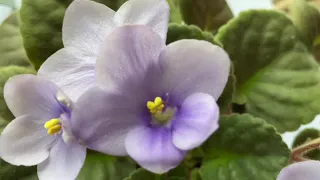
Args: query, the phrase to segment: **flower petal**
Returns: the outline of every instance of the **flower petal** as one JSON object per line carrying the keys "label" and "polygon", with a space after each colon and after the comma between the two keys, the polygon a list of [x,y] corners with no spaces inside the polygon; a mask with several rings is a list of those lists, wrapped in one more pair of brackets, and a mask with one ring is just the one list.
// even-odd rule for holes
{"label": "flower petal", "polygon": [[139,164],[144,168],[154,173],[162,174],[179,165],[183,159],[186,152],[178,149],[173,145],[172,140],[172,135],[170,129],[164,128],[155,128],[145,127],[141,126],[143,127],[138,127],[130,131],[125,141],[125,145],[129,155]]}
{"label": "flower petal", "polygon": [[162,87],[169,91],[168,93],[175,97],[175,100],[181,102],[188,96],[194,93],[200,92],[210,94],[217,100],[223,91],[228,79],[230,68],[230,61],[226,52],[221,48],[205,41],[193,40],[182,40],[169,44],[165,50],[161,53],[159,61],[164,72],[162,82]]}
{"label": "flower petal", "polygon": [[60,87],[63,91],[72,101],[76,101],[84,92],[92,87],[96,84],[95,71],[96,55],[87,54],[76,49],[71,47],[67,47],[60,50],[51,56],[43,63],[38,72],[38,76],[44,77],[52,81]]}
{"label": "flower petal", "polygon": [[129,0],[121,6],[119,10],[116,13],[114,19],[118,26],[127,24],[136,25],[147,25],[160,35],[165,42],[166,38],[168,26],[169,16],[170,11],[169,6],[166,0]]}
{"label": "flower petal", "polygon": [[190,150],[201,145],[212,133],[218,129],[219,112],[219,108],[212,96],[202,93],[195,93],[186,98],[181,107],[177,116],[172,125],[173,131],[172,138],[173,136],[173,144],[178,148],[182,150]]}
{"label": "flower petal", "polygon": [[65,144],[63,140],[60,138],[56,145],[51,149],[49,158],[45,161],[38,165],[38,176],[40,180],[71,180],[76,179],[84,163],[86,155],[86,147],[82,145],[75,141],[74,141],[69,144]]}
{"label": "flower petal", "polygon": [[153,64],[157,63],[158,58],[161,51],[165,46],[163,41],[157,33],[153,32],[148,26],[126,26],[118,28],[111,32],[107,38],[98,58],[96,66],[97,79],[100,86],[105,89],[115,85],[115,84],[120,83],[126,81],[126,82],[130,81],[131,84],[138,83],[142,82],[147,76],[147,72]]}
{"label": "flower petal", "polygon": [[133,96],[116,92],[105,92],[97,88],[93,88],[84,94],[75,105],[71,122],[72,126],[72,130],[75,136],[83,140],[86,144],[88,148],[112,155],[127,155],[124,145],[124,141],[127,134],[130,130],[138,124],[143,123],[139,116],[143,109],[140,104],[135,101],[135,96]]}
{"label": "flower petal", "polygon": [[32,166],[40,163],[47,159],[49,155],[49,149],[51,145],[55,139],[55,136],[50,136],[47,134],[42,122],[35,118],[30,116],[20,116],[9,123],[3,131],[0,137],[0,154],[1,158],[11,164],[18,165]]}
{"label": "flower petal", "polygon": [[58,102],[56,98],[57,94],[59,91],[57,86],[51,82],[43,79],[34,75],[28,74],[24,75],[18,75],[11,78],[7,81],[4,87],[4,97],[8,107],[16,118],[23,115],[29,115],[44,121],[53,118],[59,117],[62,109]]}
{"label": "flower petal", "polygon": [[310,161],[299,162],[291,165],[283,169],[282,170],[277,178],[277,180],[319,180],[320,178],[320,170],[319,172],[320,166],[320,161],[308,160]]}
{"label": "flower petal", "polygon": [[74,0],[67,9],[65,14],[62,31],[63,41],[65,47],[75,47],[82,51],[88,52],[92,52],[96,53],[99,49],[100,45],[110,30],[115,27],[114,18],[115,12],[108,7],[102,4],[87,0]]}

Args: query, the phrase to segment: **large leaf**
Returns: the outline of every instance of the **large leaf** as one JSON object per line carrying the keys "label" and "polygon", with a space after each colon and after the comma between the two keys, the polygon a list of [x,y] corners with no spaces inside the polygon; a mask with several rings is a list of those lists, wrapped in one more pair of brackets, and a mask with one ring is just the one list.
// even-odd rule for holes
{"label": "large leaf", "polygon": [[293,24],[284,14],[273,11],[256,10],[252,10],[240,14],[239,16],[220,29],[217,35],[217,40],[221,42],[226,50],[229,54],[234,65],[236,78],[236,95],[234,101],[240,104],[245,104],[247,112],[264,119],[276,127],[281,132],[298,128],[300,124],[307,123],[313,120],[315,115],[320,112],[320,74],[318,65],[305,46],[300,40],[296,29]]}
{"label": "large leaf", "polygon": [[[33,74],[36,72],[31,68],[29,68],[17,66],[8,66],[6,67],[1,67],[0,70],[0,111],[0,117],[5,118],[3,119],[7,120],[7,123],[14,119],[14,117],[6,105],[3,95],[3,88],[6,81],[11,77],[15,75],[22,74]],[[0,130],[5,124],[6,123],[1,123],[2,119],[1,118],[0,125]]]}
{"label": "large leaf", "polygon": [[303,37],[306,43],[309,47],[312,47],[313,42],[315,41],[316,37],[320,35],[320,13],[318,9],[316,7],[309,3],[304,0],[295,0],[291,7],[290,7],[292,19],[298,30],[299,30]]}
{"label": "large leaf", "polygon": [[233,15],[226,1],[224,0],[180,0],[180,3],[181,11],[184,21],[188,24],[193,24],[199,26],[201,29],[213,32],[217,30],[220,26],[224,24],[233,17]]}
{"label": "large leaf", "polygon": [[88,179],[97,180],[121,180],[126,177],[132,172],[135,170],[135,163],[124,158],[117,158],[94,152],[89,151],[87,154],[86,160],[84,165],[80,173],[77,178],[77,180],[90,180]]}
{"label": "large leaf", "polygon": [[36,180],[38,179],[36,173],[36,167],[15,166],[11,165],[0,159],[0,179],[3,180]]}
{"label": "large leaf", "polygon": [[256,118],[248,114],[239,115],[235,114],[230,116],[222,116],[220,119],[220,126],[217,132],[214,133],[207,142],[202,146],[205,154],[205,160],[200,171],[203,180],[211,180],[215,179],[224,180],[274,180],[282,168],[287,165],[289,157],[289,150],[286,145],[282,140],[280,135],[276,132],[274,128],[266,123],[262,119]]}
{"label": "large leaf", "polygon": [[[23,0],[21,8],[21,31],[24,41],[24,45],[28,56],[31,61],[37,70],[45,60],[51,55],[55,52],[63,47],[62,40],[62,28],[63,18],[67,7],[73,0]],[[94,0],[104,4],[116,10],[124,0]]]}
{"label": "large leaf", "polygon": [[11,15],[1,24],[0,29],[0,66],[16,65],[23,66],[30,66],[30,64],[26,55],[23,45],[23,43],[20,31],[20,23],[19,14],[16,12]]}

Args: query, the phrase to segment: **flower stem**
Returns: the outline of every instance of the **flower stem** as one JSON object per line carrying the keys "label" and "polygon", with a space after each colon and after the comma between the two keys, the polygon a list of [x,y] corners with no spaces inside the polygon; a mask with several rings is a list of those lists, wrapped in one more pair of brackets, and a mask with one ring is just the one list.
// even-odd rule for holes
{"label": "flower stem", "polygon": [[305,154],[312,150],[320,148],[320,138],[317,138],[298,147],[292,150],[291,155],[291,163],[296,162],[298,162],[308,160],[307,158],[303,157]]}

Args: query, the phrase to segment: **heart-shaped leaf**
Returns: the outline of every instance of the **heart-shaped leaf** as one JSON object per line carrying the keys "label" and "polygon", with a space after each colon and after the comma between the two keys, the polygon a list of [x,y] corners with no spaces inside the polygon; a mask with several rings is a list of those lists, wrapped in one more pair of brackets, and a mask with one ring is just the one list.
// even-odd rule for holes
{"label": "heart-shaped leaf", "polygon": [[246,112],[262,118],[276,127],[281,132],[290,130],[294,130],[300,126],[300,124],[307,123],[313,120],[315,115],[319,114],[320,110],[320,79],[319,68],[317,63],[300,39],[298,34],[292,22],[283,14],[275,11],[259,10],[251,10],[240,14],[239,16],[220,29],[216,37],[217,40],[221,42],[233,62],[235,70],[236,82],[236,93],[234,102],[241,104],[245,104]]}
{"label": "heart-shaped leaf", "polygon": [[217,132],[212,135],[203,146],[205,158],[200,171],[203,180],[210,180],[214,179],[225,180],[275,180],[278,174],[283,167],[287,165],[289,157],[289,150],[286,145],[282,140],[280,135],[276,132],[274,128],[263,120],[247,114],[238,115],[237,113],[230,116],[222,116],[219,122],[220,126]]}

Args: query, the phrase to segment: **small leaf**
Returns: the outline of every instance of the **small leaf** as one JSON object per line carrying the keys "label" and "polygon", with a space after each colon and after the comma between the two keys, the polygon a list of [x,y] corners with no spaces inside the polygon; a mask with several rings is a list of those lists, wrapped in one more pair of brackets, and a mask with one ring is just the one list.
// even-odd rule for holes
{"label": "small leaf", "polygon": [[309,47],[312,47],[314,41],[315,41],[316,37],[320,35],[320,13],[318,9],[316,7],[309,3],[304,0],[295,0],[293,4],[292,4],[290,8],[292,19],[298,30],[299,30],[303,37],[306,43]]}
{"label": "small leaf", "polygon": [[[45,60],[59,49],[63,48],[62,39],[62,25],[64,16],[66,9],[73,0],[23,0],[21,8],[21,31],[24,42],[25,49],[30,60],[37,70]],[[113,9],[117,9],[124,0],[94,0],[104,4]]]}
{"label": "small leaf", "polygon": [[230,116],[222,116],[219,121],[220,126],[217,132],[212,135],[203,146],[203,149],[205,153],[205,159],[200,171],[203,180],[210,180],[214,179],[225,180],[232,180],[236,179],[247,180],[274,180],[277,176],[282,168],[287,165],[289,157],[289,150],[279,135],[272,126],[266,123],[262,119],[256,118],[248,114],[234,114]]}
{"label": "small leaf", "polygon": [[275,11],[259,10],[251,10],[242,13],[236,18],[220,29],[216,37],[217,40],[221,42],[233,62],[235,70],[236,82],[236,91],[234,101],[239,104],[245,104],[246,112],[262,118],[274,126],[281,132],[294,130],[304,123],[307,123],[313,120],[315,115],[319,114],[320,110],[320,81],[319,66],[306,47],[300,40],[296,29],[291,21],[283,14]]}
{"label": "small leaf", "polygon": [[191,39],[204,40],[216,45],[221,46],[221,44],[220,44],[214,40],[214,36],[211,33],[203,31],[198,27],[193,25],[182,25],[174,23],[170,23],[168,28],[168,32],[167,37],[166,44],[169,44],[176,41],[183,39]]}
{"label": "small leaf", "polygon": [[117,158],[109,156],[95,152],[89,151],[87,155],[85,163],[80,173],[77,178],[77,180],[86,180],[90,179],[95,180],[121,180],[126,177],[132,172],[135,170],[135,163],[131,162],[124,158]]}
{"label": "small leaf", "polygon": [[190,176],[190,180],[202,180],[200,173],[198,169],[193,169],[191,172]]}
{"label": "small leaf", "polygon": [[[305,129],[302,131],[296,136],[292,146],[292,148],[298,147],[298,146],[320,137],[320,131],[316,129],[308,128],[310,129]],[[304,157],[317,160],[320,160],[320,149],[315,149],[303,155]]]}
{"label": "small leaf", "polygon": [[1,24],[0,29],[0,66],[16,65],[21,66],[30,66],[30,64],[26,55],[23,45],[22,37],[20,31],[20,26],[19,13],[17,12],[11,15]]}
{"label": "small leaf", "polygon": [[187,24],[191,24],[199,26],[201,29],[212,32],[216,31],[220,26],[224,24],[232,18],[233,16],[232,12],[227,3],[225,0],[180,0],[180,2],[181,12],[184,20]]}
{"label": "small leaf", "polygon": [[155,174],[144,169],[140,168],[135,171],[128,177],[123,180],[140,180],[144,179],[149,180],[187,180],[186,177],[187,177],[189,173],[187,168],[183,165],[179,165],[179,166],[169,171],[168,173],[160,175],[159,174]]}
{"label": "small leaf", "polygon": [[[7,123],[14,119],[14,117],[6,105],[3,95],[3,89],[4,85],[9,78],[16,75],[21,74],[35,74],[35,70],[31,68],[22,67],[18,66],[8,66],[4,67],[1,67],[0,70],[0,93],[0,116],[6,120],[7,120]],[[3,123],[0,123],[1,127],[5,126],[4,125]]]}

